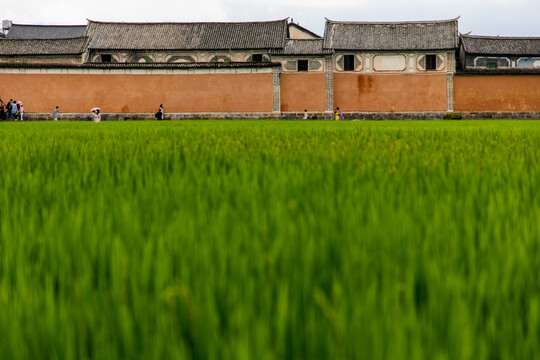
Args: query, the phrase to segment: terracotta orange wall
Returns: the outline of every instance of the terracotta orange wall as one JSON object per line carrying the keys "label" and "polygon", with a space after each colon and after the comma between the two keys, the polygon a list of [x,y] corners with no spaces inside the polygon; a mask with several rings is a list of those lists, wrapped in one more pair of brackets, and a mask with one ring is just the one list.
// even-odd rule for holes
{"label": "terracotta orange wall", "polygon": [[280,80],[281,86],[281,111],[296,111],[300,112],[306,109],[309,111],[325,111],[325,76],[323,72],[319,74],[281,74]]}
{"label": "terracotta orange wall", "polygon": [[93,107],[100,106],[103,112],[156,112],[160,104],[164,105],[165,112],[216,112],[239,111],[272,111],[272,73],[261,73],[259,74],[228,74],[148,75],[114,74],[101,75],[85,74],[0,74],[0,96],[5,102],[11,98],[23,101],[26,112],[52,112],[57,104],[63,112],[88,112]]}
{"label": "terracotta orange wall", "polygon": [[523,111],[540,110],[540,76],[532,75],[527,76],[523,75],[500,75],[496,76],[482,75],[475,76],[454,76],[454,91],[455,111]]}
{"label": "terracotta orange wall", "polygon": [[446,74],[437,75],[411,74],[378,74],[374,75],[341,73],[334,73],[334,106],[346,111],[379,111],[383,112],[392,111],[445,111],[447,107],[447,91]]}

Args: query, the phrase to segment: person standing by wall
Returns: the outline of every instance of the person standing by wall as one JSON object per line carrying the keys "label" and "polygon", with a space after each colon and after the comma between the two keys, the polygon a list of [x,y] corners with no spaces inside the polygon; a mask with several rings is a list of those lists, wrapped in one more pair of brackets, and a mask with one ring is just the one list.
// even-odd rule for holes
{"label": "person standing by wall", "polygon": [[16,102],[16,100],[13,100],[12,105],[12,116],[15,122],[16,121],[17,121],[18,108]]}
{"label": "person standing by wall", "polygon": [[61,113],[63,113],[59,110],[59,106],[56,106],[56,107],[53,113],[54,117],[54,121],[58,121],[58,114]]}
{"label": "person standing by wall", "polygon": [[160,104],[159,109],[155,116],[156,116],[157,121],[158,120],[163,120],[164,116],[164,113],[163,106],[164,105]]}
{"label": "person standing by wall", "polygon": [[20,103],[19,106],[19,112],[20,120],[23,121],[24,121],[24,107],[22,103]]}
{"label": "person standing by wall", "polygon": [[303,120],[307,120],[308,118],[307,108],[306,110],[305,108],[304,113]]}
{"label": "person standing by wall", "polygon": [[13,120],[12,113],[12,99],[10,99],[6,105],[7,113],[7,120]]}
{"label": "person standing by wall", "polygon": [[94,110],[94,113],[93,120],[95,123],[99,123],[101,122],[101,118],[100,111],[101,110],[98,109]]}
{"label": "person standing by wall", "polygon": [[335,117],[335,121],[342,120],[344,120],[344,117],[340,109],[339,108],[339,107],[336,108]]}

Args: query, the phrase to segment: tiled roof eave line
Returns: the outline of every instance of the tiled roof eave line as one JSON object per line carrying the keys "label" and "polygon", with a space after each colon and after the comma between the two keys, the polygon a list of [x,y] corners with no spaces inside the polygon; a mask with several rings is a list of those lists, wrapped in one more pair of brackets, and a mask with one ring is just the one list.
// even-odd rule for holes
{"label": "tiled roof eave line", "polygon": [[253,69],[274,68],[281,67],[281,64],[263,65],[250,65],[250,64],[239,66],[165,66],[159,65],[140,67],[142,66],[96,66],[92,65],[76,66],[71,66],[64,64],[35,64],[14,63],[10,64],[0,64],[0,69],[5,68],[21,68],[44,69],[79,69],[83,70],[88,69],[124,70],[134,69],[132,70],[178,70],[201,69]]}
{"label": "tiled roof eave line", "polygon": [[47,39],[39,38],[23,38],[25,39],[17,38],[14,39],[10,38],[3,39],[11,42],[15,42],[36,41],[43,41],[58,42],[62,42],[72,40],[80,40],[87,39],[90,37],[86,36],[75,36],[77,37],[59,38],[51,38]]}
{"label": "tiled roof eave line", "polygon": [[0,53],[0,56],[12,57],[31,56],[75,56],[75,55],[79,56],[84,54],[84,52],[75,52],[71,53]]}
{"label": "tiled roof eave line", "polygon": [[144,64],[136,63],[95,63],[73,64],[63,64],[55,63],[47,64],[25,63],[0,63],[0,68],[44,68],[42,69],[53,68],[80,69],[139,69],[143,70],[160,69],[222,69],[255,68],[266,68],[281,67],[281,63],[237,63],[233,64],[213,63],[191,63],[187,64],[167,63],[148,63]]}
{"label": "tiled roof eave line", "polygon": [[499,57],[515,56],[526,57],[540,57],[540,53],[531,53],[509,52],[502,52],[498,53],[484,52],[481,53],[477,52],[469,52],[465,50],[464,52],[468,55],[475,56],[479,56],[490,57],[488,56]]}
{"label": "tiled roof eave line", "polygon": [[287,57],[298,56],[324,56],[331,55],[331,53],[273,53],[270,55]]}
{"label": "tiled roof eave line", "polygon": [[444,51],[457,50],[457,47],[445,47],[443,48],[415,48],[417,49],[410,48],[406,48],[384,49],[378,49],[368,48],[364,49],[344,48],[334,48],[332,49],[334,53],[337,52],[347,51],[356,52],[398,52],[409,51],[407,52],[413,51],[411,52],[418,51]]}
{"label": "tiled roof eave line", "polygon": [[506,68],[504,69],[456,69],[456,75],[540,75],[540,68]]}
{"label": "tiled roof eave line", "polygon": [[236,48],[232,49],[228,48],[216,48],[212,49],[208,48],[157,48],[153,49],[143,48],[97,48],[89,47],[88,50],[91,51],[142,51],[147,52],[170,51],[195,52],[206,51],[206,52],[219,51],[243,51],[243,52],[252,50],[255,51],[267,51],[269,52],[275,49],[283,49],[279,47],[271,48],[266,47],[264,48],[255,48],[251,47],[247,48]]}

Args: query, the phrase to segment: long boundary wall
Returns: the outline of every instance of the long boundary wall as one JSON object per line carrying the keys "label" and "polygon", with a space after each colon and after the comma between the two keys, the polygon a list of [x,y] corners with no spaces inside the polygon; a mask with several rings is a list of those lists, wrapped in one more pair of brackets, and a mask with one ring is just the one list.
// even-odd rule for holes
{"label": "long boundary wall", "polygon": [[373,112],[426,112],[447,111],[447,74],[368,74],[334,73],[333,79],[334,93],[333,99],[334,106],[346,111]]}
{"label": "long boundary wall", "polygon": [[325,111],[325,77],[324,73],[317,73],[313,74],[303,73],[295,74],[281,74],[281,111],[286,112],[303,112],[303,110],[316,111]]}
{"label": "long boundary wall", "polygon": [[201,118],[230,119],[301,119],[305,108],[312,119],[333,119],[331,105],[339,106],[345,114],[346,119],[439,119],[452,107],[467,118],[540,118],[540,75],[455,74],[450,88],[447,74],[356,74],[352,73],[282,74],[277,66],[224,68],[214,67],[187,69],[148,69],[61,67],[56,68],[20,67],[0,68],[0,97],[5,101],[11,98],[25,102],[26,119],[45,120],[52,119],[52,111],[57,104],[64,113],[60,120],[87,120],[91,107],[100,106],[105,120],[128,120],[151,119],[159,104],[164,104],[167,119],[194,119]]}
{"label": "long boundary wall", "polygon": [[477,117],[478,113],[487,116],[522,117],[523,113],[529,113],[540,112],[540,74],[538,75],[458,75],[454,76],[454,108],[456,112],[462,112],[471,117]]}
{"label": "long boundary wall", "polygon": [[57,104],[65,113],[84,113],[95,107],[100,107],[104,113],[151,113],[157,111],[159,105],[163,104],[166,112],[188,113],[193,112],[274,112],[274,77],[272,67],[254,69],[150,70],[52,69],[9,69],[0,73],[1,96],[5,101],[11,98],[22,101],[28,113],[52,112]]}

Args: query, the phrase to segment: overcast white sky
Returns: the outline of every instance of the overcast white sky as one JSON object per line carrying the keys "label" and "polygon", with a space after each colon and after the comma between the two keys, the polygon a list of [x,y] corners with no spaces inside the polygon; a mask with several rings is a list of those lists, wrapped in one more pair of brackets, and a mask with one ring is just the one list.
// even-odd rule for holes
{"label": "overcast white sky", "polygon": [[11,6],[1,6],[1,19],[9,19],[18,24],[86,24],[86,19],[101,21],[154,22],[227,21],[244,21],[275,20],[289,17],[301,25],[322,36],[324,31],[325,17],[333,20],[368,21],[396,21],[449,19],[461,16],[459,20],[459,29],[461,33],[471,32],[478,35],[533,36],[540,37],[540,0],[456,0],[450,1],[420,0],[275,0],[258,2],[251,0],[211,0],[207,1],[161,0],[144,1],[140,0],[123,1],[105,0],[18,0]]}

